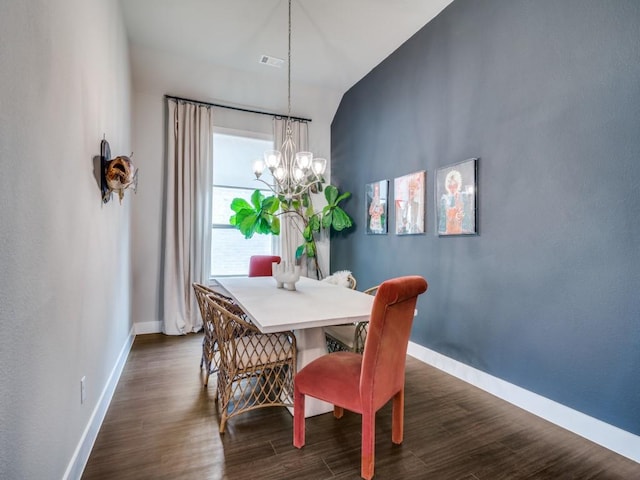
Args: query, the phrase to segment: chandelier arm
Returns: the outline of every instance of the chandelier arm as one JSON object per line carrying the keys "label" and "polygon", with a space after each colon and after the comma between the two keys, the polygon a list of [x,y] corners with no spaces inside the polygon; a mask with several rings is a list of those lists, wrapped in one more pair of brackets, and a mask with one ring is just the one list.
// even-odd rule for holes
{"label": "chandelier arm", "polygon": [[265,181],[259,178],[256,178],[256,180],[262,183],[267,186],[269,190],[273,192],[273,193],[277,195],[278,194],[274,189],[272,185]]}
{"label": "chandelier arm", "polygon": [[[283,186],[284,185],[277,182],[273,185],[260,178],[254,179],[262,183],[273,193],[278,196],[282,195],[286,197],[286,193],[278,191],[277,187]],[[315,180],[309,183],[305,184],[295,184],[295,189],[301,189],[299,195],[302,195],[308,189],[313,185],[321,181],[318,177]]]}
{"label": "chandelier arm", "polygon": [[314,180],[308,183],[302,184],[296,184],[297,187],[302,189],[303,192],[308,189],[312,186],[318,183],[322,183],[321,179],[317,176],[316,176]]}

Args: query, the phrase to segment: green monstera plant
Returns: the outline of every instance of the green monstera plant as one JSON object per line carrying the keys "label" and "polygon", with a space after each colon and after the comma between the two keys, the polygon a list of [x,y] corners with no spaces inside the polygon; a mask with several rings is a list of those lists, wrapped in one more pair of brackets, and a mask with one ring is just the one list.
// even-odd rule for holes
{"label": "green monstera plant", "polygon": [[338,205],[352,195],[349,191],[341,194],[334,185],[329,185],[324,188],[324,194],[327,204],[319,211],[315,211],[312,203],[311,196],[307,193],[302,194],[299,198],[291,199],[276,195],[265,197],[260,190],[255,190],[251,197],[251,203],[241,198],[233,198],[231,208],[235,213],[230,218],[229,223],[234,226],[248,239],[255,234],[280,234],[280,215],[290,215],[296,219],[294,223],[302,235],[303,243],[296,248],[295,257],[298,263],[304,256],[313,261],[317,277],[322,279],[322,273],[320,269],[317,254],[316,236],[322,231],[342,231],[353,226],[353,219]]}

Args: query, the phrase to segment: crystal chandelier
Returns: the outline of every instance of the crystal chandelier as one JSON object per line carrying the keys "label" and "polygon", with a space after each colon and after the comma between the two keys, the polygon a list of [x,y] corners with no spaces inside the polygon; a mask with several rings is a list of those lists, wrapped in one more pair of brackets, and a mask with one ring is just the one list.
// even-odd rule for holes
{"label": "crystal chandelier", "polygon": [[[264,159],[256,160],[253,165],[253,171],[257,179],[269,187],[272,191],[288,200],[298,199],[303,195],[308,192],[310,188],[323,180],[322,176],[326,169],[326,158],[314,158],[312,153],[307,151],[298,151],[293,139],[291,112],[291,0],[289,0],[288,5],[288,111],[286,122],[285,138],[280,150],[272,150],[264,153]],[[264,171],[265,167],[269,169],[273,178],[273,182],[269,183],[260,178]]]}

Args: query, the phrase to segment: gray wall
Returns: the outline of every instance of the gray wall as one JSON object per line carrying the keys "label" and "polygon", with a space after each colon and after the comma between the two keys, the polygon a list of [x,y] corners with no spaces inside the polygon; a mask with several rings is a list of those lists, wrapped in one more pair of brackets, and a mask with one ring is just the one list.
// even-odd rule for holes
{"label": "gray wall", "polygon": [[[130,79],[126,37],[117,0],[45,0],[35,1],[11,0],[1,2],[0,28],[0,256],[0,479],[61,479],[74,456],[119,355],[128,340],[132,325],[130,314],[131,266],[130,229],[130,192],[120,206],[117,199],[104,206],[94,172],[94,157],[100,154],[100,141],[106,134],[113,154],[130,154]],[[86,403],[80,403],[80,378],[86,376]]]}
{"label": "gray wall", "polygon": [[[345,94],[332,125],[332,161],[333,183],[354,194],[345,207],[357,219],[356,229],[347,235],[333,236],[331,248],[331,270],[351,268],[363,288],[397,275],[421,274],[429,281],[429,291],[421,298],[412,336],[414,342],[634,434],[640,433],[640,94],[640,1],[550,0],[457,0]],[[427,169],[427,234],[415,236],[365,236],[364,185]],[[435,233],[433,191],[436,168],[479,156],[479,236],[439,238]]]}

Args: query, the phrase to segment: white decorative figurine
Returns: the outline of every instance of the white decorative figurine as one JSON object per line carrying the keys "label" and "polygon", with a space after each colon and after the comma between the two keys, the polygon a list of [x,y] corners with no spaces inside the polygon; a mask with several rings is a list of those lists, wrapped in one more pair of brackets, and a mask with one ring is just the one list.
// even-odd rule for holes
{"label": "white decorative figurine", "polygon": [[280,263],[273,262],[272,267],[272,275],[277,283],[277,288],[284,288],[291,291],[296,291],[295,283],[300,279],[300,265],[292,265],[284,261]]}

